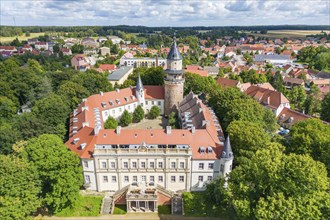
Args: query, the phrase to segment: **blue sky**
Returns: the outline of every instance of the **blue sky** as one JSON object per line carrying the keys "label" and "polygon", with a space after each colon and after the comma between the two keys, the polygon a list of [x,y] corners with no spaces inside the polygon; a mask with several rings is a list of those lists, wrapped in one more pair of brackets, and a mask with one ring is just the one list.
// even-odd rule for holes
{"label": "blue sky", "polygon": [[164,26],[197,26],[262,25],[297,24],[314,25],[330,25],[330,0],[221,0],[125,0],[35,0],[0,0],[1,8],[0,25],[14,25],[14,17],[18,26],[25,25],[38,25],[42,26],[53,25],[61,26],[88,25],[123,25]]}

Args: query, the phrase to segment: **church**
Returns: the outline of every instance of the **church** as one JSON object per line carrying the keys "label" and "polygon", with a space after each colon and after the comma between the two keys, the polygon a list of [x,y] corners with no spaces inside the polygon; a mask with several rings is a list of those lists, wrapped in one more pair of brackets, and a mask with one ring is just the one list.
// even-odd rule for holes
{"label": "church", "polygon": [[[205,190],[207,183],[217,176],[226,177],[231,171],[234,158],[230,143],[229,137],[225,140],[221,126],[213,110],[200,100],[197,95],[191,92],[184,97],[184,76],[182,68],[182,58],[175,39],[167,57],[167,68],[165,72],[164,86],[144,86],[139,76],[136,86],[105,93],[101,92],[84,99],[73,112],[70,119],[70,138],[66,143],[67,147],[81,158],[85,183],[84,187],[88,190],[112,193],[111,204],[127,204],[127,212],[144,211],[157,212],[158,205],[169,204],[175,194],[185,191],[201,191]],[[125,110],[132,113],[139,104],[146,113],[154,106],[158,106],[161,110],[162,115],[168,115],[173,111],[177,113],[182,125],[181,129],[174,129],[169,126],[159,129],[154,128],[144,129],[123,128],[119,126],[115,129],[104,129],[103,125],[109,116],[119,119]]]}

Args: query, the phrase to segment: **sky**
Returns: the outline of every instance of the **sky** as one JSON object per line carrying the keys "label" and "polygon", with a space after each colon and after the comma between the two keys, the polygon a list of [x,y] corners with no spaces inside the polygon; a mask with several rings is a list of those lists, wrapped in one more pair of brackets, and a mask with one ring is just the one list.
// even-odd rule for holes
{"label": "sky", "polygon": [[171,27],[188,26],[234,26],[267,25],[299,24],[306,25],[330,25],[330,0],[198,0],[92,0],[0,0],[1,12],[0,19],[0,25],[10,25],[25,26],[31,25],[46,26],[80,26],[95,25],[99,26],[108,25],[131,25],[154,26],[167,26]]}

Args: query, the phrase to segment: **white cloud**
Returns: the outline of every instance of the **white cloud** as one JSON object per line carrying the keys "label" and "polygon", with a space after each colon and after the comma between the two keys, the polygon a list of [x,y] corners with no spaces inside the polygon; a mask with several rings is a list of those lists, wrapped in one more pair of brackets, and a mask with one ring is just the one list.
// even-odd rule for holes
{"label": "white cloud", "polygon": [[117,25],[121,24],[134,25],[157,26],[194,26],[199,25],[212,26],[235,25],[265,25],[288,24],[318,24],[329,25],[329,0],[296,0],[292,1],[284,0],[217,0],[157,0],[130,0],[126,1],[112,0],[32,0],[1,0],[1,25],[13,25],[13,17],[15,17],[17,25]]}

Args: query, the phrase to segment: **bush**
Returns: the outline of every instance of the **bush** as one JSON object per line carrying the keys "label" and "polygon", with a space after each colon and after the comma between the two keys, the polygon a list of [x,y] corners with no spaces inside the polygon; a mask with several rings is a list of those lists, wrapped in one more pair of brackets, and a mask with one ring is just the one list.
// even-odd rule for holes
{"label": "bush", "polygon": [[122,215],[127,213],[127,209],[126,205],[116,205],[114,209],[114,210],[113,214],[116,215]]}
{"label": "bush", "polygon": [[114,118],[110,116],[109,116],[105,123],[104,124],[104,128],[107,129],[113,129],[117,128],[118,124],[117,120]]}
{"label": "bush", "polygon": [[79,196],[78,199],[75,204],[64,209],[57,213],[56,216],[61,217],[68,217],[87,216],[97,216],[100,214],[100,210],[103,197],[99,196]]}
{"label": "bush", "polygon": [[133,114],[133,122],[137,123],[144,119],[144,112],[143,108],[139,105],[135,110]]}
{"label": "bush", "polygon": [[169,205],[159,205],[158,208],[158,214],[171,214],[171,206]]}
{"label": "bush", "polygon": [[150,119],[155,119],[159,116],[160,116],[161,111],[159,107],[155,106],[153,106],[150,110],[148,117]]}
{"label": "bush", "polygon": [[125,110],[122,115],[120,119],[120,125],[124,127],[125,127],[132,123],[132,117],[130,113],[126,110]]}

